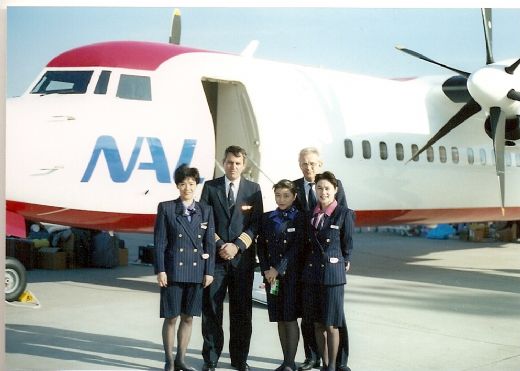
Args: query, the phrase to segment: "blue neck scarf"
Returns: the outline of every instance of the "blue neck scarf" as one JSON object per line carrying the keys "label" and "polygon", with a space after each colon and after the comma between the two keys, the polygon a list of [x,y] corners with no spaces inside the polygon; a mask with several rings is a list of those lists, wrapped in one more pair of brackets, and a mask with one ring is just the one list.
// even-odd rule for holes
{"label": "blue neck scarf", "polygon": [[285,210],[281,210],[278,208],[271,213],[270,217],[273,221],[275,224],[275,230],[277,234],[281,232],[282,231],[282,227],[286,224],[287,221],[291,221],[294,220],[298,212],[298,210],[293,206],[289,207],[291,208]]}

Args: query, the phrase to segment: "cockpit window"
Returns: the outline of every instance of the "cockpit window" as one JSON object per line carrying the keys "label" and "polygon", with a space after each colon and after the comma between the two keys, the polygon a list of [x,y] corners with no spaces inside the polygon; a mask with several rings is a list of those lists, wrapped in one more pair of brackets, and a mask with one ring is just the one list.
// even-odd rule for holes
{"label": "cockpit window", "polygon": [[111,71],[105,70],[103,70],[100,75],[94,91],[94,94],[106,94],[111,73]]}
{"label": "cockpit window", "polygon": [[32,94],[84,94],[92,77],[93,71],[47,71],[31,91]]}
{"label": "cockpit window", "polygon": [[126,99],[139,100],[151,101],[151,85],[149,76],[142,76],[121,74],[116,96],[122,98]]}

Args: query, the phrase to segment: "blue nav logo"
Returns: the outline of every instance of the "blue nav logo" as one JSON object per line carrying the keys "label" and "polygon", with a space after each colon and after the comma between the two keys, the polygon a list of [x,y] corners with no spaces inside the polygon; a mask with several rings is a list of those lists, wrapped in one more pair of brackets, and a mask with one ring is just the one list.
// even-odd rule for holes
{"label": "blue nav logo", "polygon": [[[105,135],[98,138],[85,172],[80,182],[88,182],[90,179],[98,163],[99,158],[103,154],[107,164],[110,176],[113,182],[120,183],[126,183],[137,166],[137,170],[148,170],[155,171],[157,181],[160,183],[171,183],[173,171],[182,164],[191,164],[197,140],[193,139],[185,139],[182,148],[179,158],[175,167],[170,171],[165,153],[160,140],[153,137],[137,137],[136,141],[129,160],[126,165],[124,164],[115,140],[112,136]],[[151,162],[141,162],[137,163],[142,147],[145,142],[148,147],[152,158]]]}

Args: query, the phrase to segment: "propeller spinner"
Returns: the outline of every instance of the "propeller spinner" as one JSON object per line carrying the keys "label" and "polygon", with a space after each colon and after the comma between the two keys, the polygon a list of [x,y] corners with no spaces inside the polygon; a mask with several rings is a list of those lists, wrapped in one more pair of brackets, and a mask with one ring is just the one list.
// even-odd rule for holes
{"label": "propeller spinner", "polygon": [[[504,212],[505,194],[505,162],[506,120],[513,118],[520,124],[520,72],[515,74],[516,69],[520,64],[520,59],[509,65],[502,63],[495,63],[492,53],[492,22],[491,9],[482,9],[482,15],[486,48],[486,66],[470,74],[470,73],[454,68],[433,60],[421,54],[401,46],[395,48],[415,57],[448,69],[460,75],[450,78],[444,85],[446,95],[451,99],[458,102],[465,101],[465,105],[447,121],[445,125],[417,152],[413,156],[408,162],[415,159],[425,150],[475,114],[483,110],[490,121],[491,131],[491,136],[493,140],[497,176],[499,181],[502,211]],[[460,94],[465,79],[468,94]],[[457,96],[459,100],[454,100]]]}

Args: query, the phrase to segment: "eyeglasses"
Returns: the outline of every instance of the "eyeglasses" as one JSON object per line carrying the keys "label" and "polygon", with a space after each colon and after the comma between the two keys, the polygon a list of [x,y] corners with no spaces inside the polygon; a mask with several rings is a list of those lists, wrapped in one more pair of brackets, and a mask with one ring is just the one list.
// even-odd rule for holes
{"label": "eyeglasses", "polygon": [[320,163],[316,162],[306,162],[304,163],[300,163],[300,166],[303,167],[310,167],[314,168],[320,165]]}

